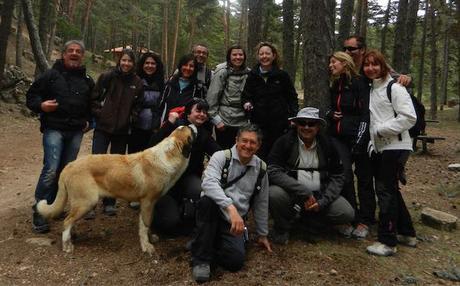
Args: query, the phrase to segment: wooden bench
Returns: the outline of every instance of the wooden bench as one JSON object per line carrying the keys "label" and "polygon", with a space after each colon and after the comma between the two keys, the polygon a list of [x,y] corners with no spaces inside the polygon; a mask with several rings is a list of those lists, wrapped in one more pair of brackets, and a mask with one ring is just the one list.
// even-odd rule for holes
{"label": "wooden bench", "polygon": [[413,148],[415,152],[417,149],[417,140],[421,141],[422,143],[422,153],[427,153],[428,151],[427,147],[427,143],[433,144],[438,140],[444,140],[447,138],[441,137],[432,136],[424,135],[420,135],[414,138],[413,139]]}

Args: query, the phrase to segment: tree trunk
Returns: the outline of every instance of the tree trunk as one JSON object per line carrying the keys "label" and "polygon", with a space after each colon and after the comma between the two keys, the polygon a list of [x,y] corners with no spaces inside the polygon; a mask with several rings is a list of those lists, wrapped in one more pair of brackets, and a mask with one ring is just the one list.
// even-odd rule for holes
{"label": "tree trunk", "polygon": [[82,20],[81,31],[83,40],[87,36],[88,30],[88,26],[90,15],[91,10],[93,3],[94,5],[95,0],[86,0],[85,2],[86,6],[83,15]]}
{"label": "tree trunk", "polygon": [[449,65],[449,41],[450,43],[449,35],[449,31],[447,27],[444,27],[445,29],[443,37],[443,62],[442,66],[441,85],[440,93],[441,97],[440,104],[440,110],[443,110],[444,105],[448,104],[447,103],[447,87],[448,83]]}
{"label": "tree trunk", "polygon": [[50,28],[51,26],[49,40],[47,46],[47,60],[50,61],[53,49],[54,49],[54,41],[56,32],[57,20],[57,16],[59,12],[60,2],[60,0],[54,0],[53,3],[53,7],[51,8],[50,19]]}
{"label": "tree trunk", "polygon": [[224,24],[225,42],[225,50],[227,50],[230,46],[230,0],[227,0],[226,3],[226,7],[224,15]]}
{"label": "tree trunk", "polygon": [[352,23],[353,10],[354,4],[354,0],[342,0],[341,5],[340,12],[339,33],[337,38],[337,42],[336,47],[342,47],[344,41],[350,34]]}
{"label": "tree trunk", "polygon": [[[333,50],[332,50],[334,38],[334,28],[331,24],[330,18],[331,6],[336,1],[326,0],[302,0],[301,12],[302,32],[304,36],[303,50],[304,58],[303,65],[304,71],[303,76],[304,88],[304,106],[311,106],[319,108],[323,117],[325,112],[329,107],[330,103],[329,88],[329,82],[328,59]],[[321,48],[318,48],[318,43],[321,43]]]}
{"label": "tree trunk", "polygon": [[40,2],[39,21],[38,28],[40,40],[42,47],[44,51],[47,51],[48,38],[48,34],[50,27],[50,13],[51,9],[50,5],[50,1],[46,0],[41,0]]}
{"label": "tree trunk", "polygon": [[15,4],[15,0],[10,0],[8,1],[4,1],[1,14],[0,33],[0,84],[2,83],[4,74],[4,69],[6,61],[6,55],[8,43],[8,39],[11,31],[11,26],[12,20]]}
{"label": "tree trunk", "polygon": [[238,43],[243,46],[244,49],[247,50],[247,37],[248,17],[248,0],[241,0],[241,11],[240,22],[238,38]]}
{"label": "tree trunk", "polygon": [[73,23],[75,22],[75,16],[76,4],[77,0],[68,0],[68,2],[67,15],[70,22]]}
{"label": "tree trunk", "polygon": [[249,9],[248,16],[248,45],[247,52],[248,56],[247,59],[248,65],[252,67],[256,61],[255,48],[257,44],[261,41],[262,27],[262,18],[260,14],[263,8],[264,1],[260,0],[248,0],[248,5]]}
{"label": "tree trunk", "polygon": [[395,27],[395,31],[393,55],[393,62],[392,67],[397,71],[401,73],[407,74],[409,72],[406,70],[404,70],[404,58],[405,54],[404,52],[406,48],[407,29],[406,25],[407,21],[408,9],[408,0],[400,0],[398,8],[398,14],[397,21]]}
{"label": "tree trunk", "polygon": [[170,1],[166,0],[163,3],[163,25],[162,46],[162,56],[164,64],[164,69],[166,73],[169,73],[168,56],[168,26],[169,2]]}
{"label": "tree trunk", "polygon": [[34,58],[40,72],[46,71],[50,67],[46,59],[43,49],[41,45],[40,39],[37,27],[34,20],[31,0],[21,0],[22,2],[24,15],[24,19],[26,23],[29,33],[30,42],[33,50]]}
{"label": "tree trunk", "polygon": [[180,22],[181,1],[182,0],[178,0],[176,4],[176,24],[174,34],[174,39],[172,56],[172,60],[171,65],[174,67],[176,64],[176,55],[178,39],[179,30]]}
{"label": "tree trunk", "polygon": [[411,62],[412,56],[412,49],[416,33],[417,19],[417,15],[419,7],[419,0],[411,0],[409,1],[407,21],[405,25],[406,29],[406,38],[404,42],[403,57],[403,66],[401,70],[406,72],[404,73],[410,73]]}
{"label": "tree trunk", "polygon": [[359,30],[359,35],[360,35],[365,38],[366,38],[367,34],[367,29],[368,11],[368,1],[366,0],[362,0],[361,11],[361,18]]}
{"label": "tree trunk", "polygon": [[357,0],[357,5],[355,11],[356,16],[355,29],[355,34],[359,36],[361,24],[362,13],[361,15],[361,9],[363,0]]}
{"label": "tree trunk", "polygon": [[389,21],[391,8],[391,0],[388,0],[387,8],[385,12],[384,21],[384,23],[383,27],[381,31],[381,43],[380,50],[385,56],[385,57],[387,56],[386,49],[386,35],[388,28]]}
{"label": "tree trunk", "polygon": [[293,12],[294,4],[294,0],[283,0],[283,55],[284,69],[290,76],[293,82],[295,82],[295,74],[294,51],[294,10]]}
{"label": "tree trunk", "polygon": [[432,2],[430,4],[430,14],[429,12],[430,20],[430,46],[431,50],[430,54],[431,62],[431,85],[430,90],[431,94],[430,99],[430,115],[433,120],[437,119],[437,49],[436,45],[437,37],[436,38],[437,31],[436,27],[437,25],[437,21],[435,13],[435,9]]}
{"label": "tree trunk", "polygon": [[419,71],[418,73],[419,75],[417,89],[417,98],[421,101],[422,101],[424,77],[424,64],[425,60],[426,42],[427,29],[429,6],[429,0],[425,0],[425,10],[423,24],[423,29],[421,41],[420,46],[421,46],[420,57]]}
{"label": "tree trunk", "polygon": [[17,6],[18,12],[17,28],[16,39],[16,54],[15,52],[16,58],[16,65],[20,68],[22,68],[22,61],[24,45],[24,41],[22,33],[23,33],[23,15],[21,3],[19,3],[18,8]]}

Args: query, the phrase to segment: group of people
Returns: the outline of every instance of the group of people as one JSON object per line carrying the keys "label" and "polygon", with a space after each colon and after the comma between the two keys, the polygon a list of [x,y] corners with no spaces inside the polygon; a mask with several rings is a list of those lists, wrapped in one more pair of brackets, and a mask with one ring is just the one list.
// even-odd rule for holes
{"label": "group of people", "polygon": [[[408,130],[415,122],[416,116],[411,100],[404,87],[410,82],[410,76],[394,74],[379,50],[367,50],[363,37],[351,36],[344,41],[343,51],[331,54],[329,67],[331,76],[331,106],[322,119],[318,108],[308,107],[299,110],[297,94],[290,76],[280,67],[280,57],[275,46],[267,42],[260,42],[256,48],[257,64],[251,68],[247,67],[245,50],[239,44],[228,48],[225,61],[212,72],[206,64],[209,52],[205,44],[195,44],[191,53],[180,58],[176,71],[166,80],[161,58],[155,52],[142,54],[137,64],[133,50],[123,50],[115,68],[100,75],[96,83],[88,76],[82,63],[85,47],[81,41],[71,40],[64,45],[62,56],[51,69],[39,76],[27,92],[27,106],[39,115],[43,137],[44,163],[35,192],[36,202],[45,199],[51,204],[56,196],[58,176],[66,164],[76,159],[84,132],[94,128],[92,154],[108,153],[119,154],[139,152],[156,144],[169,135],[177,126],[194,124],[198,131],[187,170],[170,190],[156,204],[152,228],[170,234],[192,234],[193,238],[187,246],[192,254],[192,274],[196,281],[209,281],[211,264],[216,263],[232,271],[237,271],[243,266],[245,258],[245,244],[248,240],[247,214],[252,209],[258,243],[271,253],[271,242],[283,245],[288,243],[290,230],[303,216],[330,223],[342,235],[363,239],[368,236],[370,226],[375,224],[376,194],[379,208],[378,241],[367,248],[368,253],[384,256],[395,254],[397,242],[416,247],[415,229],[398,187],[399,176],[412,146]],[[49,223],[36,212],[33,205],[33,230],[40,233],[49,232]],[[103,212],[107,215],[116,215],[116,200],[106,197],[103,201]],[[273,218],[273,227],[269,235],[268,216]],[[357,197],[355,190],[353,167],[357,180]],[[92,218],[96,215],[93,209],[86,218]],[[396,76],[399,84],[391,84]],[[205,168],[205,157],[209,158]]]}

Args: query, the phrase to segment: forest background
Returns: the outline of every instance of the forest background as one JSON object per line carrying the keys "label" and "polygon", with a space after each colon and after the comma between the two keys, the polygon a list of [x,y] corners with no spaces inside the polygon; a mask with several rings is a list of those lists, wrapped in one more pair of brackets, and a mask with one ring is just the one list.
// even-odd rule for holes
{"label": "forest background", "polygon": [[[329,105],[328,86],[328,58],[333,51],[342,49],[343,39],[352,34],[364,36],[369,47],[380,49],[388,58],[395,71],[411,75],[417,97],[423,101],[429,110],[428,117],[436,120],[437,110],[458,104],[460,97],[460,0],[341,0],[231,0],[132,0],[126,1],[108,0],[5,0],[1,2],[0,45],[0,67],[15,65],[21,67],[24,54],[24,31],[28,32],[37,74],[44,71],[52,64],[51,59],[52,52],[68,39],[84,39],[90,54],[102,54],[107,58],[112,58],[112,54],[103,52],[112,48],[130,46],[137,51],[147,48],[160,54],[169,74],[173,70],[179,57],[189,51],[194,43],[205,43],[210,51],[208,64],[212,67],[225,60],[225,51],[231,44],[238,43],[246,48],[250,66],[255,62],[254,47],[260,40],[270,41],[279,47],[283,67],[295,81],[297,88],[304,93],[304,105],[316,106],[324,110]],[[15,58],[7,57],[8,39],[15,42]],[[94,67],[93,75],[107,68],[102,61],[99,67]]]}

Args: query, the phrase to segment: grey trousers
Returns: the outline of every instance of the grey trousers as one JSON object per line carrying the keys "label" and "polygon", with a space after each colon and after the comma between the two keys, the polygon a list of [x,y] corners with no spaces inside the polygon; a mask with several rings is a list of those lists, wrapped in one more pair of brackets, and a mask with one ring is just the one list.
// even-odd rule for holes
{"label": "grey trousers", "polygon": [[[289,231],[296,217],[296,211],[294,210],[295,198],[294,196],[290,194],[280,187],[276,185],[270,185],[269,190],[269,203],[270,213],[274,221],[274,229],[279,232],[284,232]],[[341,196],[339,196],[336,200],[331,203],[325,208],[318,213],[311,213],[320,215],[323,218],[329,223],[336,225],[350,223],[353,221],[355,214],[353,208],[348,201]],[[301,214],[307,215],[311,212],[300,211]]]}

